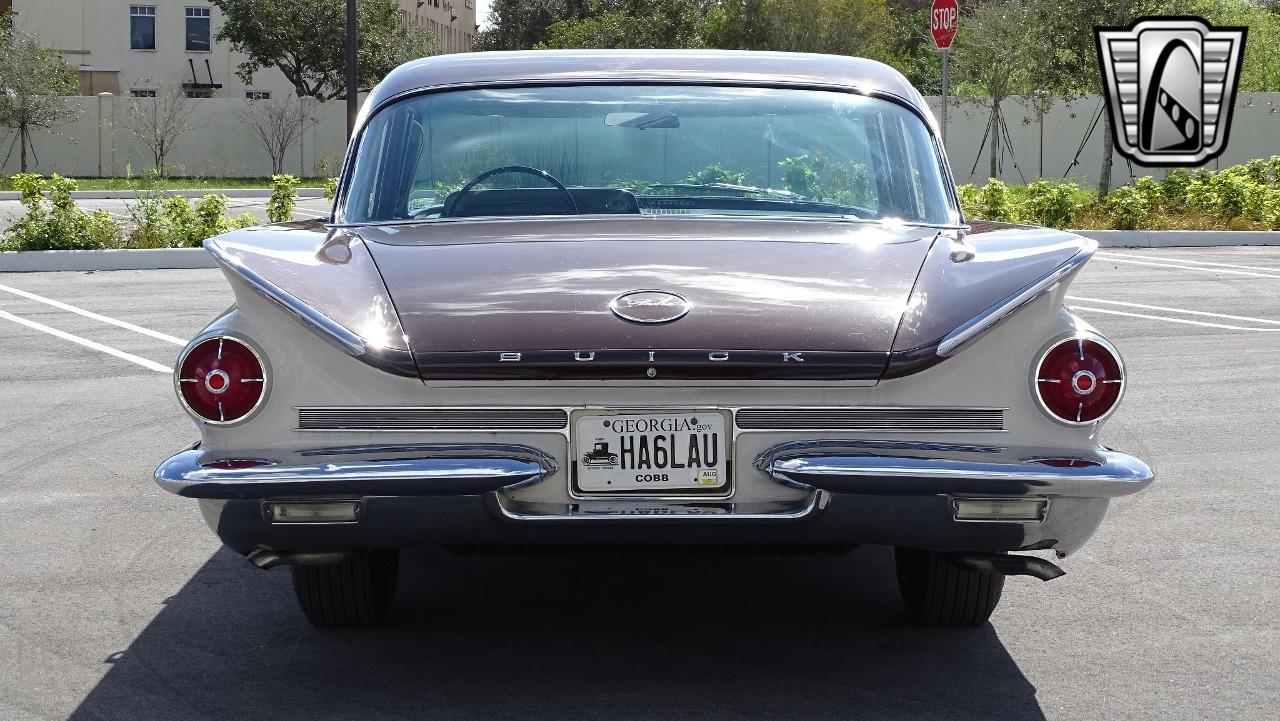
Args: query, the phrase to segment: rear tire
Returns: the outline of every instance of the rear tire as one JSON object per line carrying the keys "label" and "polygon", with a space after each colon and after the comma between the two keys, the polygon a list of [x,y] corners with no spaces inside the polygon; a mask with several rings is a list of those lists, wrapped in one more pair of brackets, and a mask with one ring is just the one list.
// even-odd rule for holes
{"label": "rear tire", "polygon": [[939,553],[917,549],[898,547],[895,552],[898,585],[902,598],[913,617],[924,625],[946,627],[964,627],[977,626],[986,622],[1000,600],[1004,583],[1004,574],[986,573],[952,563]]}
{"label": "rear tire", "polygon": [[313,625],[323,628],[363,628],[376,625],[382,621],[394,596],[398,580],[399,548],[355,552],[341,561],[321,564],[291,566],[294,591],[301,609]]}

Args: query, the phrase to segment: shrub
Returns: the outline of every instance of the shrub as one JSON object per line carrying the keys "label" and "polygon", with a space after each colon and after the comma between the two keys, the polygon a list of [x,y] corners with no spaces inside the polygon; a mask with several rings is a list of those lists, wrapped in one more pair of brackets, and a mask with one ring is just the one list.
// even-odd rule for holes
{"label": "shrub", "polygon": [[170,233],[164,218],[163,205],[163,195],[157,191],[141,194],[135,194],[135,202],[130,208],[132,224],[127,237],[127,246],[135,248],[162,248],[171,246]]}
{"label": "shrub", "polygon": [[1077,198],[1080,192],[1079,186],[1073,181],[1054,182],[1041,179],[1026,186],[1024,191],[1025,195],[1022,205],[1022,217],[1038,225],[1061,228],[1071,227],[1079,213],[1081,204]]}
{"label": "shrub", "polygon": [[12,177],[12,186],[20,192],[22,205],[26,208],[26,214],[9,228],[4,235],[3,248],[15,250],[91,249],[108,247],[119,243],[120,231],[111,216],[104,211],[87,213],[76,206],[71,194],[77,187],[75,181],[55,174],[47,179],[35,174],[19,174]]}
{"label": "shrub", "polygon": [[804,198],[820,198],[822,194],[820,181],[815,166],[815,162],[806,155],[784,158],[777,163],[782,170],[782,180],[785,189]]}
{"label": "shrub", "polygon": [[297,188],[301,179],[289,174],[276,174],[271,177],[273,191],[267,204],[267,214],[270,222],[287,222],[292,220],[294,206],[298,197]]}
{"label": "shrub", "polygon": [[1115,189],[1107,195],[1104,204],[1109,220],[1115,229],[1128,230],[1136,229],[1145,220],[1151,209],[1147,194],[1140,189],[1130,184]]}
{"label": "shrub", "polygon": [[1172,168],[1166,171],[1164,178],[1160,184],[1161,194],[1163,201],[1176,207],[1186,203],[1186,190],[1192,179],[1189,173],[1184,168]]}
{"label": "shrub", "polygon": [[1017,220],[1017,210],[1008,186],[999,180],[992,178],[980,188],[973,191],[970,201],[972,207],[966,209],[966,213],[972,217],[990,221],[1000,221],[1011,222]]}
{"label": "shrub", "polygon": [[694,184],[715,184],[746,185],[746,172],[734,172],[723,168],[720,164],[716,163],[689,175],[681,181],[685,183]]}
{"label": "shrub", "polygon": [[338,186],[338,177],[330,177],[325,181],[324,188],[324,196],[328,202],[332,203],[335,200]]}

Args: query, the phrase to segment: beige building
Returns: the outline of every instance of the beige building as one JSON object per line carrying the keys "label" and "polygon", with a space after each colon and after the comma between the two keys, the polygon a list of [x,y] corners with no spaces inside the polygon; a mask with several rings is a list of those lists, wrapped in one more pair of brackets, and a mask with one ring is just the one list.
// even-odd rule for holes
{"label": "beige building", "polygon": [[[221,22],[220,11],[206,0],[0,0],[0,11],[12,9],[18,27],[37,35],[46,46],[62,51],[67,62],[80,69],[81,94],[149,95],[170,84],[177,84],[193,97],[258,98],[292,95],[293,87],[276,68],[262,70],[246,85],[235,74],[236,66],[245,59],[215,39]],[[436,38],[435,52],[449,53],[469,50],[476,31],[475,0],[397,0],[403,20],[429,29]]]}

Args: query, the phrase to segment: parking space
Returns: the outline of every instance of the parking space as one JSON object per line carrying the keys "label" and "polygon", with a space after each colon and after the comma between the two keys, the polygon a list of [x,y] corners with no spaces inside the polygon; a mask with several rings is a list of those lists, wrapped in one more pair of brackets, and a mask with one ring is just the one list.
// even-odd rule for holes
{"label": "parking space", "polygon": [[973,631],[931,631],[908,625],[898,606],[890,552],[870,546],[839,557],[751,557],[646,551],[469,556],[428,549],[406,555],[399,598],[388,626],[369,632],[322,632],[309,627],[294,604],[287,570],[262,572],[220,547],[192,504],[163,493],[149,478],[155,465],[197,435],[173,398],[169,373],[180,344],[232,301],[218,270],[0,274],[0,580],[0,719],[454,718],[519,719],[641,718],[1274,719],[1280,691],[1273,663],[1280,635],[1280,550],[1275,514],[1280,498],[1274,470],[1280,463],[1280,248],[1101,250],[1071,288],[1069,304],[1120,346],[1130,370],[1126,401],[1104,430],[1104,442],[1148,460],[1159,475],[1151,490],[1118,500],[1089,546],[1062,562],[1069,575],[1048,583],[1012,577],[990,625]]}

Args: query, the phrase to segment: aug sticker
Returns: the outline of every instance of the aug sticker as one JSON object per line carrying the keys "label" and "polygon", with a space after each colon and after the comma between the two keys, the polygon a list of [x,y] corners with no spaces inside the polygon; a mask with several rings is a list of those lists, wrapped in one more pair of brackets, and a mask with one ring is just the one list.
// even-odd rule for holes
{"label": "aug sticker", "polygon": [[717,469],[701,469],[694,475],[694,481],[697,485],[706,486],[717,486],[719,481]]}

